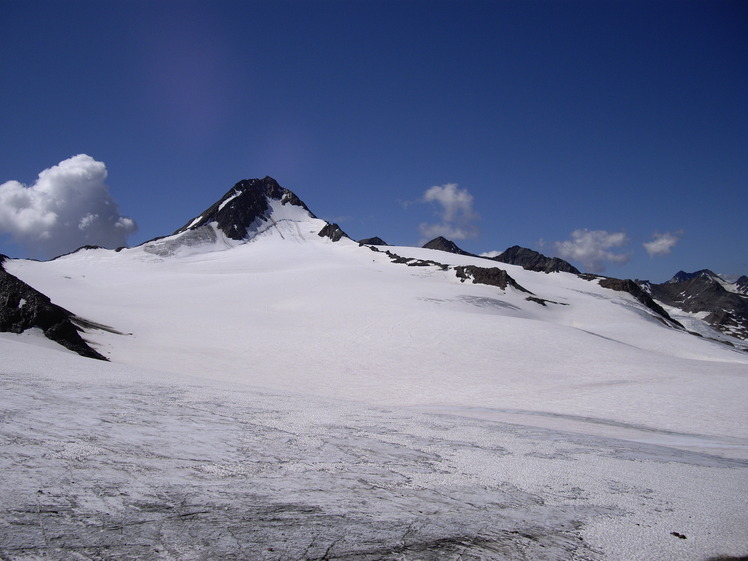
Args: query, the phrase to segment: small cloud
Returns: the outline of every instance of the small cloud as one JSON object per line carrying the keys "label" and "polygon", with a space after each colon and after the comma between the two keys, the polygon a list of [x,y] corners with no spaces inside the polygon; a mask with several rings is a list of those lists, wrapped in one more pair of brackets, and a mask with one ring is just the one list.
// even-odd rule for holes
{"label": "small cloud", "polygon": [[96,245],[112,248],[126,245],[126,238],[137,229],[136,223],[130,218],[122,216],[105,183],[107,173],[105,165],[84,154],[79,154],[41,172],[33,185],[26,186],[17,181],[10,181],[0,184],[0,233],[9,234],[16,242],[35,255],[53,256],[74,250],[84,245]]}
{"label": "small cloud", "polygon": [[562,258],[579,262],[591,272],[601,272],[605,270],[607,262],[622,265],[629,261],[631,253],[614,253],[609,249],[626,246],[629,242],[628,236],[622,232],[609,232],[602,230],[577,229],[571,233],[571,240],[555,243],[556,250]]}
{"label": "small cloud", "polygon": [[479,254],[482,257],[492,258],[497,257],[503,253],[502,251],[493,250],[493,251],[484,252]]}
{"label": "small cloud", "polygon": [[674,233],[666,232],[662,234],[654,232],[652,241],[643,243],[643,245],[650,257],[653,257],[670,254],[671,250],[679,241],[679,236],[685,233],[681,230]]}
{"label": "small cloud", "polygon": [[473,197],[467,189],[459,189],[457,183],[448,183],[441,186],[433,186],[425,191],[419,202],[434,203],[439,207],[437,213],[442,221],[437,223],[423,223],[418,226],[423,237],[430,239],[440,235],[452,240],[461,240],[474,237],[478,234],[478,229],[475,223],[479,218],[478,214],[473,210]]}

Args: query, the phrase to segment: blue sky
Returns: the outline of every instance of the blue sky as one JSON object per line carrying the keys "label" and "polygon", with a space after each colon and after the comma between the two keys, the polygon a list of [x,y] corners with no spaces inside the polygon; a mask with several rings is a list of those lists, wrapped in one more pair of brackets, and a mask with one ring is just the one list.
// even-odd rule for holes
{"label": "blue sky", "polygon": [[319,217],[338,222],[354,239],[378,235],[393,245],[417,245],[441,233],[472,253],[499,251],[516,244],[567,258],[581,268],[616,276],[665,281],[677,271],[710,268],[721,274],[748,274],[748,6],[745,2],[377,1],[233,1],[185,2],[0,0],[3,29],[0,39],[0,254],[41,257],[81,240],[111,244],[124,239],[131,245],[174,231],[218,199],[238,180],[269,175],[297,193]]}

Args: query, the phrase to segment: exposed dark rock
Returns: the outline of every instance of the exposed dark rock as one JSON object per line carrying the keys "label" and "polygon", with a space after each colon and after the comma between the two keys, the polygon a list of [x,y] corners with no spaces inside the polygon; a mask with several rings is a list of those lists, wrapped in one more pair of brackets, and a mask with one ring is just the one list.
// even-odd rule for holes
{"label": "exposed dark rock", "polygon": [[441,236],[440,236],[424,244],[423,248],[438,250],[461,255],[472,256],[476,256],[461,249],[453,242]]}
{"label": "exposed dark rock", "polygon": [[697,277],[702,277],[710,279],[719,279],[719,276],[715,274],[715,273],[708,269],[703,269],[692,273],[688,273],[683,271],[678,271],[668,283],[677,283],[687,281]]}
{"label": "exposed dark rock", "polygon": [[471,266],[461,266],[453,267],[457,276],[461,281],[470,280],[475,284],[484,284],[498,287],[504,291],[508,285],[518,290],[532,294],[532,293],[520,285],[505,271],[496,267],[488,268],[479,267],[470,265]]}
{"label": "exposed dark rock", "polygon": [[372,237],[370,238],[366,238],[358,241],[358,243],[363,245],[384,246],[389,246],[386,242],[379,237]]}
{"label": "exposed dark rock", "polygon": [[212,222],[216,222],[219,229],[228,237],[235,240],[244,240],[247,236],[249,227],[258,219],[268,219],[267,212],[269,208],[268,199],[278,200],[283,204],[289,204],[302,207],[314,216],[300,199],[291,191],[282,187],[270,176],[263,179],[252,179],[240,181],[219,200],[199,216],[190,221],[174,233],[181,233],[188,230],[195,229]]}
{"label": "exposed dark rock", "polygon": [[21,333],[33,327],[41,329],[46,337],[71,350],[85,357],[107,360],[104,356],[93,349],[82,339],[79,328],[74,323],[76,319],[72,313],[52,303],[48,297],[5,270],[2,264],[7,258],[0,254],[0,331],[16,333]]}
{"label": "exposed dark rock", "polygon": [[748,296],[726,290],[717,276],[713,274],[705,274],[701,271],[693,274],[685,274],[685,280],[679,281],[673,279],[679,278],[680,273],[670,281],[660,284],[651,284],[649,288],[652,298],[666,305],[678,308],[690,313],[709,312],[704,320],[714,328],[726,334],[743,339],[748,339]]}
{"label": "exposed dark rock", "polygon": [[567,272],[579,275],[580,271],[564,260],[556,257],[551,258],[533,250],[514,245],[498,256],[491,258],[496,261],[509,264],[518,265],[528,270],[547,273],[556,272]]}
{"label": "exposed dark rock", "polygon": [[526,298],[527,301],[531,301],[539,304],[545,307],[547,303],[559,305],[563,305],[565,306],[569,304],[565,303],[561,303],[550,300],[545,299],[536,297],[537,296],[530,296]]}
{"label": "exposed dark rock", "polygon": [[323,227],[318,234],[321,237],[326,237],[330,238],[333,242],[337,242],[344,237],[348,238],[349,237],[337,224],[333,223],[332,224],[328,223],[327,225]]}
{"label": "exposed dark rock", "polygon": [[744,295],[748,295],[748,276],[742,275],[744,276],[739,277],[735,283],[736,289],[739,293]]}
{"label": "exposed dark rock", "polygon": [[607,277],[600,277],[599,284],[601,287],[629,293],[638,301],[657,314],[662,318],[668,322],[682,328],[683,326],[678,322],[672,319],[668,313],[658,304],[654,301],[652,297],[635,282],[629,279],[625,280]]}
{"label": "exposed dark rock", "polygon": [[[431,260],[423,260],[415,258],[409,258],[398,255],[386,249],[385,254],[389,256],[392,262],[396,264],[404,264],[408,266],[436,266],[443,270],[448,270],[450,266]],[[370,247],[371,250],[380,251],[375,248]]]}

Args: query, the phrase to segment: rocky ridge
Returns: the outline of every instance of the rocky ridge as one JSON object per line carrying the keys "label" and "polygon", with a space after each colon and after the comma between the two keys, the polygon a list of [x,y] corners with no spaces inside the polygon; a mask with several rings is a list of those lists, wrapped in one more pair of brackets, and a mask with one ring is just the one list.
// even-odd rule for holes
{"label": "rocky ridge", "polygon": [[534,271],[546,273],[559,272],[565,272],[575,274],[580,274],[580,271],[566,261],[557,257],[548,257],[536,251],[515,245],[511,247],[492,259],[499,262],[522,266],[524,269]]}
{"label": "rocky ridge", "polygon": [[679,272],[669,281],[659,284],[639,281],[639,285],[650,294],[653,299],[665,306],[675,308],[691,314],[703,315],[702,320],[721,333],[744,340],[748,340],[748,296],[740,292],[741,288],[739,282],[735,283],[734,290],[728,290],[726,286],[733,288],[717,275],[707,269],[692,273]]}

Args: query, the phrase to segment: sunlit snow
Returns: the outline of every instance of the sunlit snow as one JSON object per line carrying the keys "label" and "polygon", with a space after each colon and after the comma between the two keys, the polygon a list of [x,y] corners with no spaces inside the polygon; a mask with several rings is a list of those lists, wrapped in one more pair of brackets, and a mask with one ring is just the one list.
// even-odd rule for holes
{"label": "sunlit snow", "polygon": [[[76,314],[119,331],[88,331],[85,336],[111,363],[83,360],[33,333],[1,336],[3,411],[0,456],[5,482],[0,497],[0,557],[14,559],[122,558],[155,559],[705,559],[712,555],[748,555],[748,406],[748,355],[720,343],[666,326],[634,298],[567,273],[544,274],[499,264],[522,286],[547,304],[530,301],[526,292],[462,282],[449,267],[395,265],[387,255],[344,239],[336,243],[317,235],[323,224],[298,207],[277,203],[268,222],[258,223],[248,243],[235,244],[210,226],[123,251],[86,250],[48,262],[8,261],[5,268]],[[389,247],[396,254],[451,265],[493,266],[483,259],[415,248]]]}

